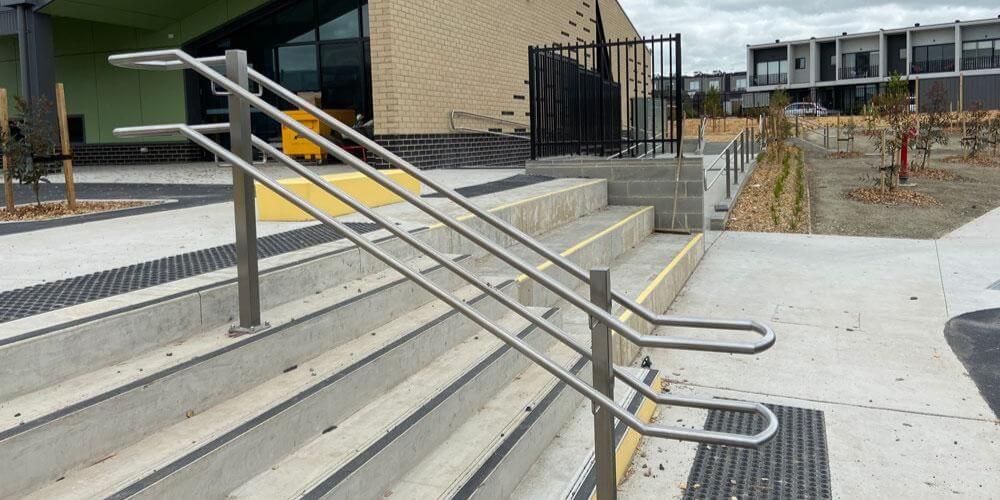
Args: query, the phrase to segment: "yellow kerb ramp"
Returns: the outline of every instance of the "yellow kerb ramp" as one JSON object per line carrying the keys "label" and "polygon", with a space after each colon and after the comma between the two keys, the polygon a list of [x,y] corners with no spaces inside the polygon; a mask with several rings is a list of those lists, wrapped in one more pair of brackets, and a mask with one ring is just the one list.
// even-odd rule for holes
{"label": "yellow kerb ramp", "polygon": [[[397,203],[403,200],[361,173],[345,173],[322,176],[326,181],[332,184],[348,195],[369,207],[377,207]],[[255,183],[259,221],[305,221],[314,220],[311,216],[259,183]],[[282,185],[329,215],[338,216],[353,213],[352,209],[304,178],[290,178],[279,180]],[[419,196],[421,187],[419,181],[400,170],[386,170],[381,172],[411,193]]]}

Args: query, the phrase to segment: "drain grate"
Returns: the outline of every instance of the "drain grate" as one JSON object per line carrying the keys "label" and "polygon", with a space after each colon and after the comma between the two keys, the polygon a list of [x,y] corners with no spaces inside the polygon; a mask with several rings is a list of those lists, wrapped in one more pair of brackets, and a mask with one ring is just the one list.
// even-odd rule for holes
{"label": "drain grate", "polygon": [[[773,440],[757,450],[700,444],[688,480],[684,498],[689,500],[726,498],[755,499],[827,499],[832,498],[824,417],[823,411],[775,405],[767,405],[779,419],[779,431]],[[707,430],[746,434],[758,433],[763,429],[763,420],[751,414],[711,410],[704,425]]]}
{"label": "drain grate", "polygon": [[988,287],[989,290],[1000,291],[1000,280],[998,280]]}
{"label": "drain grate", "polygon": [[[476,185],[454,189],[460,194],[467,197],[475,197],[509,190],[553,180],[554,178],[546,176],[520,174],[511,177]],[[441,193],[433,192],[422,196],[426,198],[436,198],[443,197]]]}
{"label": "drain grate", "polygon": [[[236,262],[235,243],[215,247],[66,279],[0,293],[0,323],[162,284],[234,266]],[[258,238],[258,258],[265,258],[341,239],[341,235],[323,224],[306,227]],[[351,228],[361,233],[369,233],[379,228],[373,223],[345,223]]]}

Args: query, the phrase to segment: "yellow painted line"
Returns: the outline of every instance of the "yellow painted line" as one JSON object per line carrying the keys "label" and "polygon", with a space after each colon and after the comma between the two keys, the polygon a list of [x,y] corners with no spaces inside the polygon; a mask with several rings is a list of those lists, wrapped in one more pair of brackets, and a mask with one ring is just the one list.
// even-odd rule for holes
{"label": "yellow painted line", "polygon": [[[642,437],[638,432],[631,428],[627,428],[625,434],[616,449],[615,457],[616,471],[616,483],[620,484],[624,479],[641,442]],[[649,423],[654,415],[656,408],[655,402],[645,397],[635,416],[644,423]],[[658,374],[652,382],[654,388],[661,386],[660,377]],[[592,500],[596,499],[596,494],[591,496]]]}
{"label": "yellow painted line", "polygon": [[[652,206],[643,207],[611,226],[577,243],[563,251],[560,255],[566,257],[571,255],[602,237],[614,231],[618,228],[623,226],[641,215],[645,212],[654,210]],[[539,271],[543,271],[555,264],[551,261],[547,261],[535,267]],[[520,283],[529,278],[525,273],[517,277],[517,282]]]}
{"label": "yellow painted line", "polygon": [[[642,304],[663,281],[672,270],[686,257],[688,253],[703,237],[703,233],[699,233],[693,237],[671,261],[649,284],[640,294],[636,300],[637,304]],[[624,323],[633,315],[632,311],[627,311],[618,318]]]}
{"label": "yellow painted line", "polygon": [[[487,210],[489,212],[494,212],[547,197],[556,195],[578,189],[591,186],[595,184],[606,182],[603,178],[586,183],[573,185],[563,189],[512,202],[507,203]],[[455,220],[462,221],[475,217],[473,213],[468,213],[456,217]],[[445,225],[442,223],[437,223],[429,226],[429,229],[436,229]]]}

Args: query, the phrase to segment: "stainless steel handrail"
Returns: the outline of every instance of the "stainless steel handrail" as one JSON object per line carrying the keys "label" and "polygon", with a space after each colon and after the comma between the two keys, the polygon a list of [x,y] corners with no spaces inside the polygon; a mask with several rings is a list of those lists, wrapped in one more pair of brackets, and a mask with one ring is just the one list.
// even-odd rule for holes
{"label": "stainless steel handrail", "polygon": [[[109,63],[122,67],[139,67],[159,58],[162,67],[178,67],[174,60],[206,77],[314,143],[330,154],[369,177],[377,183],[528,276],[580,309],[601,321],[639,347],[677,349],[746,354],[759,353],[774,344],[775,334],[768,326],[752,320],[725,320],[670,316],[656,314],[620,293],[612,292],[613,298],[636,315],[655,325],[727,330],[752,331],[760,335],[760,339],[754,342],[712,341],[697,339],[678,339],[642,334],[582,297],[570,288],[547,275],[479,233],[435,208],[393,181],[386,175],[230,80],[206,64],[178,49],[109,56]],[[270,91],[309,112],[341,133],[345,138],[365,147],[467,210],[587,283],[590,278],[582,269],[513,226],[477,206],[460,194],[423,174],[420,170],[368,138],[330,116],[317,107],[252,69],[248,69],[249,76]]]}
{"label": "stainless steel handrail", "polygon": [[741,140],[745,132],[745,128],[743,131],[731,140],[716,159],[704,170],[703,179],[704,190],[708,190],[711,189],[721,176],[725,173],[725,169],[719,169],[719,172],[713,180],[709,183],[707,179],[707,174],[727,153],[731,149],[735,152],[740,149]]}
{"label": "stainless steel handrail", "polygon": [[[648,436],[745,447],[756,447],[768,441],[778,430],[777,418],[771,410],[761,404],[735,401],[711,400],[661,395],[640,382],[619,367],[615,367],[615,374],[624,374],[623,381],[658,403],[706,409],[718,409],[761,414],[767,423],[763,431],[753,436],[744,436],[727,433],[647,424],[546,356],[538,352],[523,340],[502,328],[463,301],[390,255],[377,245],[343,223],[320,210],[224,147],[208,138],[205,134],[225,132],[225,126],[218,124],[191,126],[184,124],[115,128],[115,134],[120,137],[144,137],[168,134],[180,134],[243,171],[260,183],[297,207],[333,229],[355,244],[407,278],[415,282],[441,300],[524,355],[643,435]],[[538,319],[523,306],[511,300],[438,252],[372,211],[294,160],[257,137],[255,145],[305,176],[329,193],[392,232],[484,291],[527,317]],[[533,321],[588,358],[590,353],[561,330],[545,321]]]}
{"label": "stainless steel handrail", "polygon": [[519,128],[527,129],[528,125],[508,120],[491,117],[474,113],[458,110],[452,110],[449,115],[450,119],[450,128],[455,131],[459,131],[479,133],[530,141],[530,136],[505,133],[486,130],[486,131],[456,126],[455,121],[456,115],[461,115],[473,117],[478,119],[487,120],[513,125]]}
{"label": "stainless steel handrail", "polygon": [[[249,163],[207,138],[204,134],[222,131],[220,125],[191,126],[179,125],[135,127],[116,130],[116,134],[133,137],[166,133],[179,133],[212,152],[226,159],[249,175],[319,220],[342,232],[353,242],[449,304],[609,411],[644,435],[746,446],[756,446],[770,439],[777,430],[777,422],[773,414],[762,405],[738,402],[722,402],[665,396],[656,393],[616,367],[615,375],[661,404],[756,412],[769,422],[764,431],[756,436],[735,436],[730,434],[646,425],[599,392],[491,322],[463,303],[396,260],[342,224],[312,206],[257,170]],[[579,307],[638,345],[720,352],[755,353],[770,347],[774,341],[774,333],[767,326],[751,321],[667,317],[671,325],[722,329],[753,330],[764,337],[756,343],[706,341],[698,339],[670,339],[639,334],[608,313],[572,293],[567,293],[563,286],[461,224],[438,212],[393,183],[371,167],[282,113],[253,94],[212,69],[206,64],[180,51],[171,50],[110,57],[109,62],[125,67],[153,67],[159,69],[176,69],[183,67],[193,69],[273,118],[294,129],[413,204],[477,243],[491,253],[526,273]],[[444,265],[520,314],[533,317],[523,306],[503,296],[474,276],[452,263],[442,255],[382,218],[258,138],[253,144],[305,176],[328,192]],[[532,321],[586,357],[591,357],[588,351],[555,326],[544,322]],[[270,90],[280,89],[279,96],[288,91],[260,75],[250,76]],[[365,137],[365,142],[371,142],[374,151],[393,155]],[[162,58],[173,55],[177,60]]]}

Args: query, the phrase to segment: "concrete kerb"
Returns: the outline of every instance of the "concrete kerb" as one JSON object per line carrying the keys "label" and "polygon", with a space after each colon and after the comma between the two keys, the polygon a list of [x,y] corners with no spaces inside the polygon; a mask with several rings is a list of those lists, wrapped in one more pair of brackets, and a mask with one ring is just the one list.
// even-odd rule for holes
{"label": "concrete kerb", "polygon": [[[181,339],[198,332],[229,323],[237,315],[235,269],[229,268],[129,293],[0,324],[0,356],[6,361],[0,364],[0,399],[8,399],[108,364],[114,364],[153,347]],[[261,260],[261,301],[264,309],[304,297],[338,284],[385,269],[384,264],[343,239]],[[592,181],[495,207],[490,212],[531,234],[545,232],[607,205],[606,181]],[[482,256],[484,251],[441,223],[414,232],[418,239],[445,253],[460,253]],[[366,235],[394,255],[407,260],[416,254],[412,248],[383,230]],[[470,213],[459,219],[506,246],[512,242]],[[39,366],[36,359],[63,359],[63,363]]]}

